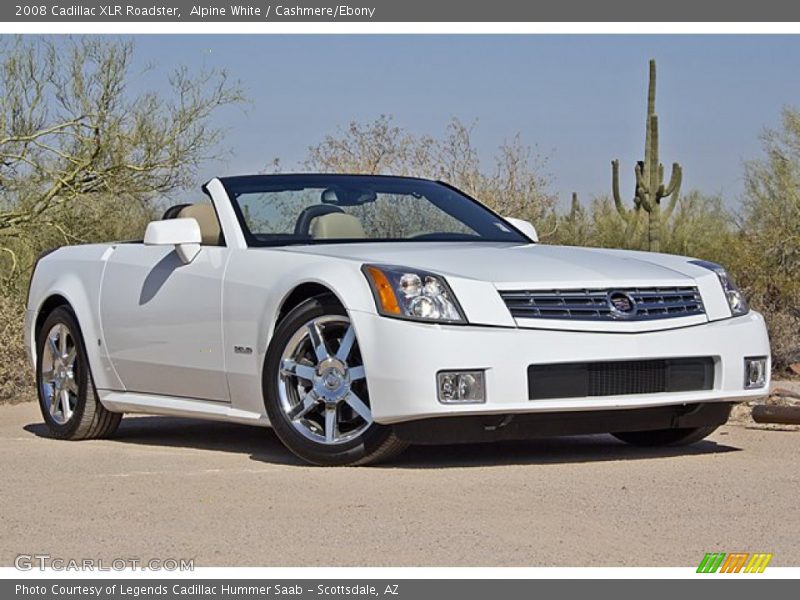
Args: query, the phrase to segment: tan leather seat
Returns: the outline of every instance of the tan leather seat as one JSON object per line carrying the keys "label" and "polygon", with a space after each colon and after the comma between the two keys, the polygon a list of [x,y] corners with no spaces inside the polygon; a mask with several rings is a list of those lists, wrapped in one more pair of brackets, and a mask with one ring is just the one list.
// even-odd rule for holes
{"label": "tan leather seat", "polygon": [[220,235],[221,231],[218,219],[213,206],[207,203],[198,203],[189,205],[181,209],[176,218],[194,218],[198,223],[200,228],[202,241],[203,245],[217,246],[220,245]]}
{"label": "tan leather seat", "polygon": [[362,225],[360,221],[357,217],[343,213],[332,213],[315,218],[312,220],[309,231],[313,239],[359,239],[367,237]]}

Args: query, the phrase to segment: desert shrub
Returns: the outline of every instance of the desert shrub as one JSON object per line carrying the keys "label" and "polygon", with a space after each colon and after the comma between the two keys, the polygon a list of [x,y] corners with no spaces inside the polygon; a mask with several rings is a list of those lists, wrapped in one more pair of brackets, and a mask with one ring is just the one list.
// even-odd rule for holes
{"label": "desert shrub", "polygon": [[0,403],[30,396],[30,376],[22,347],[21,325],[31,268],[40,251],[65,244],[139,238],[159,201],[195,183],[197,167],[217,146],[222,132],[210,125],[210,116],[219,108],[242,100],[238,84],[228,81],[224,72],[191,72],[181,67],[170,75],[168,91],[131,93],[126,85],[131,75],[132,43],[98,37],[76,38],[17,38],[0,42]]}
{"label": "desert shrub", "polygon": [[27,367],[27,358],[23,347],[22,326],[25,306],[12,296],[0,294],[0,364],[4,365],[0,369],[0,402],[17,402],[33,399],[32,374]]}
{"label": "desert shrub", "polygon": [[764,312],[769,327],[775,368],[780,372],[786,371],[790,364],[800,362],[800,110],[785,108],[780,129],[767,130],[762,137],[764,157],[747,163],[745,175],[746,195],[740,217],[743,231],[743,242],[737,254],[737,274],[754,307]]}
{"label": "desert shrub", "polygon": [[[726,210],[720,197],[704,195],[697,191],[692,191],[681,199],[669,220],[663,224],[661,238],[662,252],[691,256],[724,262],[737,238],[737,232],[733,216]],[[641,210],[637,224],[631,227],[621,219],[612,200],[607,195],[593,200],[587,209],[579,203],[573,203],[570,212],[559,217],[558,227],[549,241],[560,244],[644,250],[647,246],[647,213]]]}

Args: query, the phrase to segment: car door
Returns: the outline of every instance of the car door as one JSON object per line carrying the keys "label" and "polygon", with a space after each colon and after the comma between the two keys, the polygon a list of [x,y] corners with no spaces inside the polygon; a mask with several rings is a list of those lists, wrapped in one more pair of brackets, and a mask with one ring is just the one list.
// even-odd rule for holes
{"label": "car door", "polygon": [[229,252],[224,246],[203,246],[192,262],[184,264],[172,246],[148,246],[138,243],[118,245],[108,258],[101,288],[100,306],[103,335],[107,354],[127,391],[227,402],[229,397],[224,368],[222,328],[222,279]]}

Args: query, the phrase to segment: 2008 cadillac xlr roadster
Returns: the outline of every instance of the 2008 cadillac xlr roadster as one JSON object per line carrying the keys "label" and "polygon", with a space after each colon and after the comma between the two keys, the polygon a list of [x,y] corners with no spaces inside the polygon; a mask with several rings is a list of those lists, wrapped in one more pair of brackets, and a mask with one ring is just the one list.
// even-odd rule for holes
{"label": "2008 cadillac xlr roadster", "polygon": [[147,227],[143,240],[57,248],[38,259],[30,286],[25,335],[35,369],[42,414],[54,437],[78,439],[112,435],[125,412],[188,416],[270,426],[293,453],[317,465],[365,464],[387,459],[409,444],[468,443],[536,436],[608,432],[634,445],[687,444],[701,439],[727,420],[732,403],[764,395],[770,380],[769,344],[762,316],[752,310],[721,266],[699,260],[651,253],[542,245],[531,224],[499,215],[445,183],[412,178],[313,174],[214,178],[202,188],[207,197],[197,203],[176,205]]}

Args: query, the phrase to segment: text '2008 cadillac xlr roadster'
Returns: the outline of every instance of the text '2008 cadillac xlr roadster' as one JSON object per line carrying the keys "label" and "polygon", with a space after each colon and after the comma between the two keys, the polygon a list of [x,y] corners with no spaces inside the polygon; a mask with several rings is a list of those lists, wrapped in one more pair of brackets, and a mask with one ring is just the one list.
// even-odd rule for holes
{"label": "text '2008 cadillac xlr roadster'", "polygon": [[678,445],[699,441],[727,420],[732,404],[766,394],[771,359],[765,326],[720,265],[678,256],[627,251],[542,245],[530,223],[501,216],[446,183],[403,177],[311,174],[240,176],[214,179],[202,187],[206,199],[174,206],[147,227],[143,240],[63,247],[41,256],[34,270],[27,305],[25,337],[35,369],[42,414],[54,437],[80,439],[112,435],[125,412],[187,416],[271,426],[282,442],[300,458],[321,465],[365,464],[387,459],[411,444],[470,443],[541,436],[608,432],[635,445]]}

